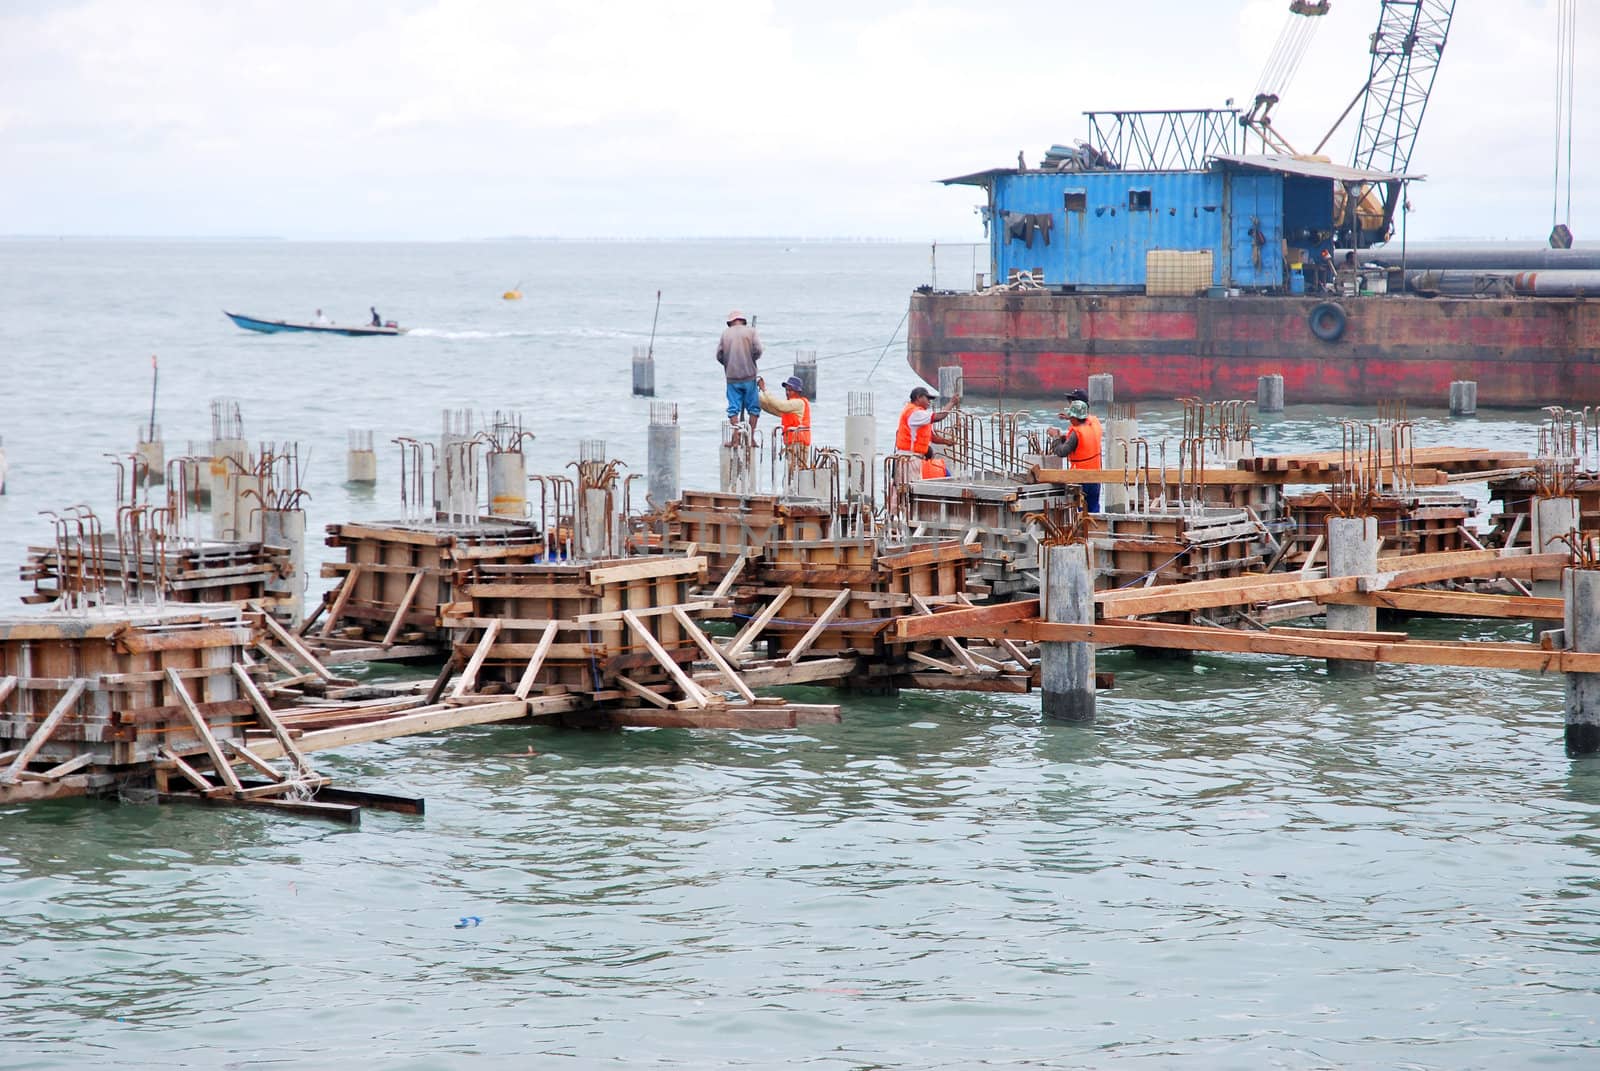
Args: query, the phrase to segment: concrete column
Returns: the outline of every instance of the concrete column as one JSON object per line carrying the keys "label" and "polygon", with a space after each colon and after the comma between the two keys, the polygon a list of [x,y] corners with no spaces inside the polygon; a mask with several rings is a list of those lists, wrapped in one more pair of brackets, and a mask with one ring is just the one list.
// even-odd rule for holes
{"label": "concrete column", "polygon": [[[1566,569],[1563,578],[1566,648],[1575,652],[1600,653],[1600,572],[1580,569]],[[1567,672],[1564,676],[1564,702],[1565,746],[1569,757],[1600,752],[1600,674]]]}
{"label": "concrete column", "polygon": [[939,401],[944,404],[964,393],[964,378],[962,366],[957,365],[938,367],[938,388]]}
{"label": "concrete column", "polygon": [[1104,412],[1114,402],[1114,376],[1109,373],[1088,375],[1087,384],[1088,403],[1090,408],[1099,412]]}
{"label": "concrete column", "polygon": [[[1102,445],[1102,466],[1109,469],[1123,469],[1129,464],[1129,443],[1138,436],[1138,422],[1136,417],[1129,415],[1124,417],[1108,419],[1104,425],[1104,437]],[[1108,482],[1101,485],[1101,508],[1107,512],[1128,512],[1129,488],[1120,482]],[[1132,406],[1119,407],[1131,412]]]}
{"label": "concrete column", "polygon": [[528,515],[526,462],[524,454],[519,450],[494,452],[487,455],[489,512],[492,516],[517,520],[526,519]]}
{"label": "concrete column", "polygon": [[[208,474],[205,488],[210,501],[214,504],[226,494],[225,485],[231,475],[248,466],[248,443],[242,439],[220,439],[212,439],[210,446]],[[230,465],[228,459],[235,463]]]}
{"label": "concrete column", "polygon": [[651,404],[647,443],[647,499],[657,511],[681,496],[681,436],[676,403],[658,403]]}
{"label": "concrete column", "polygon": [[262,542],[270,546],[287,547],[290,551],[291,570],[289,575],[270,582],[265,586],[269,592],[285,600],[285,612],[291,627],[298,627],[304,618],[304,595],[306,584],[305,562],[306,544],[305,540],[306,516],[303,510],[266,510],[261,513]]}
{"label": "concrete column", "polygon": [[793,375],[800,380],[803,386],[803,393],[808,400],[815,401],[817,397],[817,356],[815,350],[797,351],[793,369]]}
{"label": "concrete column", "polygon": [[373,432],[369,430],[351,430],[348,434],[349,446],[347,456],[347,482],[355,484],[375,484],[377,480],[377,459],[373,444]]}
{"label": "concrete column", "polygon": [[[1074,722],[1091,722],[1095,714],[1095,656],[1093,644],[1085,642],[1046,642],[1040,644],[1041,674],[1041,710],[1046,719]],[[1057,623],[1093,624],[1095,608],[1088,550],[1085,544],[1041,546],[1043,586],[1042,592],[1044,620]]]}
{"label": "concrete column", "polygon": [[632,392],[635,397],[655,397],[655,369],[652,352],[646,347],[635,346],[633,350],[633,360],[632,364],[633,384]]}
{"label": "concrete column", "polygon": [[723,440],[719,450],[720,490],[725,493],[747,495],[756,494],[757,478],[756,466],[758,454],[751,441],[732,427],[724,425]]}
{"label": "concrete column", "polygon": [[1449,388],[1449,411],[1451,416],[1471,416],[1477,413],[1477,383],[1473,381],[1452,381]]}
{"label": "concrete column", "polygon": [[1262,413],[1282,413],[1284,406],[1284,382],[1281,374],[1270,374],[1258,377],[1257,398],[1257,412]]}
{"label": "concrete column", "polygon": [[581,491],[578,511],[575,554],[577,558],[593,560],[612,556],[609,537],[610,528],[609,497],[605,489],[591,488]]}
{"label": "concrete column", "polygon": [[874,412],[874,395],[870,392],[852,391],[847,394],[847,414],[845,420],[845,452],[849,470],[845,478],[847,494],[857,497],[863,496],[872,497],[874,493],[876,469],[876,428]]}
{"label": "concrete column", "polygon": [[165,451],[160,426],[152,428],[146,426],[139,428],[139,439],[136,449],[136,459],[134,477],[134,486],[159,485],[164,484],[165,472]]}
{"label": "concrete column", "polygon": [[[1373,517],[1330,517],[1328,521],[1327,542],[1327,574],[1329,578],[1373,574],[1377,572],[1379,542],[1377,518]],[[1375,607],[1361,606],[1329,605],[1326,609],[1326,628],[1331,631],[1371,632],[1376,630],[1377,611]],[[1374,673],[1375,663],[1331,659],[1327,661],[1330,674],[1360,675]]]}
{"label": "concrete column", "polygon": [[[1564,539],[1576,537],[1579,531],[1579,504],[1577,499],[1568,497],[1533,498],[1531,512],[1532,553],[1569,553],[1572,547]],[[1561,581],[1553,580],[1533,580],[1530,587],[1536,597],[1559,597],[1562,591]],[[1536,629],[1546,626],[1536,625]]]}

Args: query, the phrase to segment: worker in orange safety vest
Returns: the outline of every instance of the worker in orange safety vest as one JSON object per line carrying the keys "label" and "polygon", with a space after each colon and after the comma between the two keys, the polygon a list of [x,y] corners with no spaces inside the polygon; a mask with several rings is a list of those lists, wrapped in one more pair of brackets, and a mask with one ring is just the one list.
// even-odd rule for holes
{"label": "worker in orange safety vest", "polygon": [[785,446],[810,446],[812,439],[811,406],[804,393],[804,385],[798,377],[790,376],[782,385],[786,395],[782,400],[765,392],[764,379],[758,377],[759,403],[763,411],[780,417],[782,429],[782,439]]}

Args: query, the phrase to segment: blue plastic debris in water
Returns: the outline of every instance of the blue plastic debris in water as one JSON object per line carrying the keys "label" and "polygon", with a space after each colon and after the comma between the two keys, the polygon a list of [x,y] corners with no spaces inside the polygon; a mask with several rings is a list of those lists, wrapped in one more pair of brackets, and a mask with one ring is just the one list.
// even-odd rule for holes
{"label": "blue plastic debris in water", "polygon": [[481,917],[475,916],[469,916],[461,918],[454,928],[459,929],[469,928],[479,926],[482,921]]}

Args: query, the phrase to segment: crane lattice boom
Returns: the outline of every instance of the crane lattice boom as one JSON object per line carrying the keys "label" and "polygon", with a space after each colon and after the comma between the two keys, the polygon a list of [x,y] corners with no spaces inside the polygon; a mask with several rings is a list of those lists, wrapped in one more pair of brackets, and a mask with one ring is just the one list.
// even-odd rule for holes
{"label": "crane lattice boom", "polygon": [[1398,172],[1406,171],[1448,34],[1455,0],[1383,0],[1379,23],[1371,42],[1371,68],[1352,160],[1353,167]]}

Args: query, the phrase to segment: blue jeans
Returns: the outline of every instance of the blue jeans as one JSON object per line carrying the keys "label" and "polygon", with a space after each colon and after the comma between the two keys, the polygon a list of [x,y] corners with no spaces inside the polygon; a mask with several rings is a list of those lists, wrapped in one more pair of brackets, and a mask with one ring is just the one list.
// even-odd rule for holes
{"label": "blue jeans", "polygon": [[1100,513],[1100,500],[1101,484],[1086,484],[1081,485],[1083,492],[1086,511],[1090,513]]}
{"label": "blue jeans", "polygon": [[760,414],[759,395],[756,380],[728,381],[726,386],[727,414],[730,418],[738,418],[742,412],[755,416]]}

